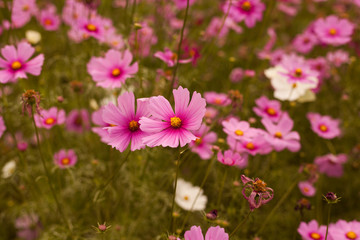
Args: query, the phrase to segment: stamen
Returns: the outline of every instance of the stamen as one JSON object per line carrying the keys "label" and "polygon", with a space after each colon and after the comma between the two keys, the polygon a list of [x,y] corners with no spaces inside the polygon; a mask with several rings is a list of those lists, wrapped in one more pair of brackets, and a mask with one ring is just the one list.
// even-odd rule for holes
{"label": "stamen", "polygon": [[321,239],[321,235],[315,232],[314,232],[310,234],[310,237],[315,240]]}
{"label": "stamen", "polygon": [[329,31],[329,34],[332,35],[336,35],[337,34],[337,30],[333,28],[332,27]]}
{"label": "stamen", "polygon": [[240,130],[236,130],[235,133],[237,136],[243,136],[244,134],[244,132]]}
{"label": "stamen", "polygon": [[248,142],[245,146],[246,148],[250,150],[254,150],[255,148],[254,144],[252,142]]}
{"label": "stamen", "polygon": [[139,129],[139,123],[137,121],[133,120],[129,123],[129,130],[133,132]]}
{"label": "stamen", "polygon": [[112,75],[115,77],[119,76],[121,74],[121,70],[118,68],[116,68],[112,70]]}
{"label": "stamen", "polygon": [[280,139],[282,138],[282,133],[281,132],[277,132],[273,135],[277,138],[281,138]]}
{"label": "stamen", "polygon": [[182,123],[181,119],[178,117],[175,116],[170,119],[171,121],[171,126],[174,128],[180,128]]}
{"label": "stamen", "polygon": [[54,118],[48,118],[45,120],[45,124],[50,125],[54,124],[55,120]]}
{"label": "stamen", "polygon": [[322,124],[319,126],[320,131],[325,132],[329,131],[328,130],[328,127],[326,125]]}
{"label": "stamen", "polygon": [[87,24],[86,26],[87,30],[93,32],[97,30],[97,27],[95,25],[91,24]]}
{"label": "stamen", "polygon": [[273,116],[277,114],[276,113],[275,109],[271,108],[267,108],[266,111],[269,115]]}
{"label": "stamen", "polygon": [[357,238],[357,234],[352,231],[346,233],[346,237],[349,239],[356,239]]}
{"label": "stamen", "polygon": [[241,8],[245,11],[249,11],[250,10],[252,6],[250,2],[248,1],[246,1],[242,3]]}
{"label": "stamen", "polygon": [[22,65],[19,61],[14,61],[11,65],[11,67],[13,70],[17,70],[21,68],[22,66]]}
{"label": "stamen", "polygon": [[66,158],[61,159],[61,164],[64,165],[68,165],[70,163],[70,159],[66,157]]}

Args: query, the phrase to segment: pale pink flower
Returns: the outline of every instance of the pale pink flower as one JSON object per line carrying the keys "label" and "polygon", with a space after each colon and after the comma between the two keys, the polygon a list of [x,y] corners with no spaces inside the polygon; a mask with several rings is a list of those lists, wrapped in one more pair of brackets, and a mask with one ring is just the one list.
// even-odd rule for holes
{"label": "pale pink flower", "polygon": [[307,115],[308,120],[310,121],[312,130],[318,135],[323,138],[330,139],[332,139],[339,136],[341,133],[339,126],[340,122],[338,119],[333,119],[329,116],[326,115],[324,116],[319,115],[321,114],[309,112]]}
{"label": "pale pink flower", "polygon": [[303,195],[309,197],[313,197],[315,195],[316,191],[315,187],[309,182],[307,181],[302,181],[298,183],[298,186],[300,190]]}
{"label": "pale pink flower", "polygon": [[217,160],[223,164],[231,166],[236,166],[242,169],[246,168],[248,164],[248,155],[246,154],[241,154],[237,152],[235,152],[231,150],[226,150],[223,155],[221,151],[218,152],[217,156]]}
{"label": "pale pink flower", "polygon": [[355,220],[350,222],[347,222],[343,220],[338,220],[335,224],[331,224],[329,228],[329,237],[332,237],[333,240],[356,240],[360,239],[360,222]]}
{"label": "pale pink flower", "polygon": [[205,160],[210,159],[213,154],[212,148],[217,139],[217,134],[214,132],[209,132],[210,128],[204,124],[203,123],[199,129],[200,130],[193,131],[193,133],[196,137],[195,141],[190,142],[189,145],[191,151],[197,153],[200,157],[201,159]]}
{"label": "pale pink flower", "polygon": [[301,222],[297,230],[298,232],[301,236],[303,240],[325,240],[326,230],[326,226],[323,225],[319,226],[316,220],[311,220],[307,225],[305,222]]}
{"label": "pale pink flower", "polygon": [[92,113],[91,118],[92,122],[98,126],[92,128],[91,130],[95,133],[100,136],[102,142],[107,143],[109,142],[109,134],[107,130],[103,128],[111,126],[103,120],[102,116],[104,108],[105,107],[101,107],[100,109]]}
{"label": "pale pink flower", "polygon": [[343,174],[343,165],[347,160],[347,156],[344,154],[335,155],[331,154],[326,154],[328,155],[317,157],[314,161],[314,163],[318,166],[318,170],[320,173],[324,173],[328,176],[330,177],[334,177],[338,178],[342,176]]}
{"label": "pale pink flower", "polygon": [[60,168],[66,168],[71,167],[75,165],[77,161],[77,157],[74,151],[75,150],[70,149],[70,150],[61,149],[60,151],[54,154],[54,163]]}
{"label": "pale pink flower", "polygon": [[226,106],[230,105],[231,101],[228,96],[228,95],[224,93],[210,92],[205,92],[204,94],[204,98],[205,98],[207,103],[219,106]]}
{"label": "pale pink flower", "polygon": [[[218,226],[214,227],[210,227],[207,232],[205,236],[205,240],[227,240],[229,239],[229,235],[226,233],[224,229]],[[192,226],[190,230],[186,231],[184,235],[185,240],[204,240],[204,237],[200,226]]]}
{"label": "pale pink flower", "polygon": [[55,107],[51,107],[50,109],[46,110],[42,109],[39,114],[35,114],[34,117],[37,127],[41,128],[50,129],[54,126],[63,124],[65,121],[65,111],[63,110],[59,110]]}
{"label": "pale pink flower", "polygon": [[58,29],[60,24],[60,18],[56,13],[56,8],[55,6],[51,4],[52,5],[48,5],[46,9],[40,11],[40,12],[38,15],[38,19],[39,23],[43,26],[45,30],[50,31],[54,31]]}
{"label": "pale pink flower", "polygon": [[349,63],[350,61],[348,52],[346,52],[342,50],[338,50],[334,52],[328,52],[326,59],[336,67],[340,67],[341,65],[345,63]]}
{"label": "pale pink flower", "polygon": [[86,109],[82,109],[78,110],[79,109],[73,109],[68,115],[65,122],[66,124],[66,129],[69,131],[73,132],[82,133],[82,132],[90,129],[89,113],[88,112]]}
{"label": "pale pink flower", "polygon": [[36,0],[14,0],[12,5],[12,9],[11,22],[14,27],[19,28],[23,26],[30,21],[31,17],[37,12]]}
{"label": "pale pink flower", "polygon": [[[170,49],[166,48],[165,48],[164,52],[159,51],[154,54],[154,56],[165,62],[168,66],[168,67],[172,67],[176,64],[178,57],[177,53],[172,52]],[[192,59],[181,59],[183,60],[178,60],[178,62],[183,64],[188,63],[192,61]]]}
{"label": "pale pink flower", "polygon": [[275,100],[270,100],[265,96],[263,96],[255,100],[255,102],[257,106],[253,108],[253,111],[260,117],[269,119],[274,122],[278,122],[282,113],[281,108],[281,104],[279,101]]}

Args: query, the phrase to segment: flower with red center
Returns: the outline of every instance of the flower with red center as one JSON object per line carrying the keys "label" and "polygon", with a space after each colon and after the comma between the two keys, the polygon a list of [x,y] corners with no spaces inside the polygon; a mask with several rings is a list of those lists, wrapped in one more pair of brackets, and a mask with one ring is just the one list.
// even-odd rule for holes
{"label": "flower with red center", "polygon": [[161,146],[165,147],[168,146],[174,148],[179,146],[183,147],[190,142],[196,140],[196,136],[190,131],[195,131],[200,128],[206,109],[206,103],[205,99],[201,97],[201,94],[194,92],[190,102],[190,94],[189,90],[180,86],[177,90],[173,90],[175,105],[175,112],[172,108],[168,100],[167,100],[162,96],[152,97],[149,101],[149,110],[152,117],[142,117],[139,122],[142,131],[149,133],[149,136],[143,138],[143,142],[150,147]]}
{"label": "flower with red center", "polygon": [[266,183],[258,178],[254,180],[249,178],[242,174],[241,179],[244,186],[242,193],[245,199],[249,202],[250,210],[252,211],[256,208],[258,208],[272,200],[274,196],[274,192],[273,189],[269,188]]}
{"label": "flower with red center", "polygon": [[136,62],[131,65],[132,60],[133,56],[129,50],[125,50],[124,54],[119,51],[111,49],[106,53],[104,58],[98,57],[92,57],[90,61],[87,65],[87,70],[97,84],[95,85],[105,88],[119,88],[124,84],[126,79],[132,77],[138,70],[138,63]]}
{"label": "flower with red center", "polygon": [[333,238],[331,239],[338,240],[359,240],[360,238],[360,222],[355,220],[350,222],[347,222],[343,220],[338,220],[335,224],[331,224],[329,227],[329,236]]}
{"label": "flower with red center", "polygon": [[341,134],[340,128],[339,127],[340,121],[336,119],[333,119],[329,116],[321,116],[320,114],[311,112],[307,114],[307,118],[308,118],[311,124],[311,127],[314,132],[321,137],[327,139],[331,139],[337,137]]}
{"label": "flower with red center", "polygon": [[12,4],[12,9],[11,13],[12,13],[11,17],[11,21],[13,25],[15,28],[19,28],[23,26],[30,21],[32,15],[34,15],[37,10],[36,0],[14,0]]}
{"label": "flower with red center", "polygon": [[305,222],[301,222],[299,227],[297,230],[298,232],[301,236],[303,240],[323,240],[325,239],[326,231],[326,226],[323,225],[319,226],[316,220],[311,220],[307,225]]}
{"label": "flower with red center", "polygon": [[75,165],[77,161],[77,157],[74,151],[75,150],[70,149],[70,150],[61,149],[60,151],[54,154],[54,163],[60,168],[67,168]]}
{"label": "flower with red center", "polygon": [[87,39],[89,37],[93,37],[101,42],[104,42],[105,40],[106,31],[105,26],[105,20],[98,16],[92,16],[88,18],[84,18],[82,15],[82,18],[77,20],[77,24],[73,25],[72,26],[71,33],[75,31],[79,36],[83,36],[83,39]]}
{"label": "flower with red center", "polygon": [[259,0],[237,0],[233,1],[226,1],[222,9],[225,14],[228,10],[229,6],[229,4],[231,4],[229,12],[229,17],[236,22],[239,22],[244,21],[246,26],[250,28],[254,27],[257,21],[261,21],[263,16],[263,12],[265,9],[265,4],[263,3]]}
{"label": "flower with red center", "polygon": [[[171,67],[175,66],[178,58],[177,54],[171,51],[170,49],[166,48],[165,48],[164,52],[159,51],[154,54],[155,57],[158,58],[163,61],[169,66],[167,67]],[[192,61],[191,57],[190,59],[184,59],[178,60],[178,63],[182,63],[183,64],[188,63]]]}
{"label": "flower with red center", "polygon": [[[205,240],[229,240],[229,235],[225,232],[224,228],[222,228],[218,226],[214,227],[210,227],[207,231],[205,236]],[[185,232],[184,237],[185,240],[204,240],[204,237],[200,226],[192,226],[191,229]]]}
{"label": "flower with red center", "polygon": [[135,95],[131,92],[126,92],[117,98],[118,107],[111,103],[105,106],[102,115],[102,120],[110,126],[104,127],[108,132],[108,141],[107,143],[121,152],[125,151],[131,141],[131,151],[139,150],[145,147],[145,145],[143,142],[143,138],[148,135],[140,129],[140,125],[139,120],[142,117],[147,117],[150,115],[148,111],[148,99],[137,99],[137,108],[135,112]]}
{"label": "flower with red center", "polygon": [[309,182],[307,181],[303,181],[298,183],[298,186],[301,192],[304,196],[311,197],[315,195],[316,191],[315,187]]}
{"label": "flower with red center", "polygon": [[274,122],[278,122],[282,114],[281,107],[281,103],[278,101],[274,100],[270,100],[265,96],[263,96],[255,100],[255,102],[257,106],[253,108],[253,111],[259,116],[266,119],[269,119]]}
{"label": "flower with red center", "polygon": [[55,107],[53,107],[48,110],[40,110],[40,113],[34,115],[35,122],[37,126],[37,127],[41,128],[50,129],[54,126],[63,124],[65,121],[65,111],[63,110],[59,110]]}
{"label": "flower with red center", "polygon": [[242,169],[246,168],[248,164],[248,155],[246,154],[240,154],[231,150],[230,150],[225,151],[223,155],[221,151],[218,152],[217,156],[217,160],[223,164],[231,166],[236,166]]}
{"label": "flower with red center", "polygon": [[316,36],[312,32],[308,31],[305,32],[296,36],[292,44],[294,48],[296,51],[304,54],[308,53],[312,50],[314,46],[318,44],[318,40]]}
{"label": "flower with red center", "polygon": [[216,142],[217,138],[217,134],[214,132],[209,132],[209,127],[204,124],[202,124],[200,128],[197,130],[192,132],[196,137],[195,141],[190,142],[189,145],[191,151],[197,153],[200,157],[201,159],[205,160],[210,159],[213,154],[212,147],[214,142]]}
{"label": "flower with red center", "polygon": [[30,57],[34,54],[35,50],[31,45],[25,42],[21,42],[17,45],[17,49],[13,46],[6,46],[1,49],[1,54],[6,59],[0,58],[0,83],[16,82],[18,78],[27,78],[27,73],[32,75],[39,76],[41,72],[41,70],[44,60],[44,56],[45,55],[41,54],[30,60],[29,61]]}
{"label": "flower with red center", "polygon": [[222,93],[210,92],[205,92],[204,95],[205,100],[206,98],[207,103],[219,106],[228,106],[231,102],[227,94]]}
{"label": "flower with red center", "polygon": [[56,13],[56,8],[54,5],[50,5],[45,9],[40,11],[38,18],[39,23],[43,26],[45,30],[50,31],[54,31],[58,29],[60,24],[60,19],[58,15]]}
{"label": "flower with red center", "polygon": [[328,176],[331,177],[335,177],[340,178],[343,174],[343,166],[342,166],[347,160],[347,156],[344,154],[335,155],[331,154],[327,154],[327,155],[317,157],[314,161],[314,163],[318,166],[318,170],[320,173],[324,173]]}

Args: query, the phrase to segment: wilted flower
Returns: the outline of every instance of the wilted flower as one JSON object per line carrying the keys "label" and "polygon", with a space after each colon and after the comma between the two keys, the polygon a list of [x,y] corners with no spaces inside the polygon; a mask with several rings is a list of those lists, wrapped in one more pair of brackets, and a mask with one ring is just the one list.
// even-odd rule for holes
{"label": "wilted flower", "polygon": [[40,114],[41,109],[40,108],[40,97],[39,93],[33,90],[26,90],[22,95],[22,99],[21,97],[22,103],[22,108],[23,114],[26,110],[30,117],[33,113],[33,107],[35,106],[36,113],[39,114]]}
{"label": "wilted flower", "polygon": [[341,198],[342,197],[338,197],[335,193],[331,192],[328,192],[324,197],[324,198],[327,202],[329,204],[334,204],[339,202]]}
{"label": "wilted flower", "polygon": [[257,177],[255,180],[253,180],[249,178],[244,175],[240,176],[244,186],[242,193],[245,199],[249,202],[250,209],[252,212],[255,208],[259,208],[262,205],[267,203],[271,200],[272,200],[274,196],[274,190],[266,186],[268,185]]}

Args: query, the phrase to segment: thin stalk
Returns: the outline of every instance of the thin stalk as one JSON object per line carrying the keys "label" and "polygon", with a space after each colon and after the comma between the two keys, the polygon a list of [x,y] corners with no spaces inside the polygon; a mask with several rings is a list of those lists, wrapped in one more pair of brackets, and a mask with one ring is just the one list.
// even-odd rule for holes
{"label": "thin stalk", "polygon": [[122,162],[121,162],[118,168],[107,181],[102,187],[103,190],[105,190],[108,185],[114,180],[115,180],[118,175],[117,173],[121,171],[120,170],[125,162],[127,161],[129,156],[131,152],[130,149]]}
{"label": "thin stalk", "polygon": [[171,94],[175,81],[177,70],[178,68],[180,55],[181,47],[183,40],[184,31],[186,24],[188,15],[189,7],[189,0],[187,0],[187,5],[186,7],[184,20],[183,25],[181,30],[180,41],[178,47],[177,53],[177,57],[175,67],[173,72],[173,76],[171,82],[171,84],[169,88],[168,97],[169,98]]}
{"label": "thin stalk", "polygon": [[224,174],[221,186],[219,195],[217,201],[216,206],[219,207],[222,197],[223,190],[226,179],[227,178],[228,168],[225,169],[225,174]]}
{"label": "thin stalk", "polygon": [[172,202],[170,223],[170,227],[169,229],[171,233],[173,230],[174,218],[173,214],[174,210],[175,200],[177,185],[177,181],[179,173],[180,167],[181,153],[180,151],[178,158],[176,162],[176,166],[175,181],[174,189],[173,194]]}
{"label": "thin stalk", "polygon": [[327,240],[328,233],[328,229],[330,221],[331,211],[331,205],[333,204],[329,204],[328,215],[327,224],[326,231],[325,240]]}
{"label": "thin stalk", "polygon": [[243,222],[242,220],[229,236],[230,239],[238,230],[239,230],[241,226],[245,223],[252,212],[253,211],[249,211],[245,218],[244,217]]}
{"label": "thin stalk", "polygon": [[133,25],[134,21],[134,16],[136,11],[136,7],[137,1],[135,0],[133,0],[133,4],[132,9],[131,16],[130,20],[131,18],[131,22]]}

